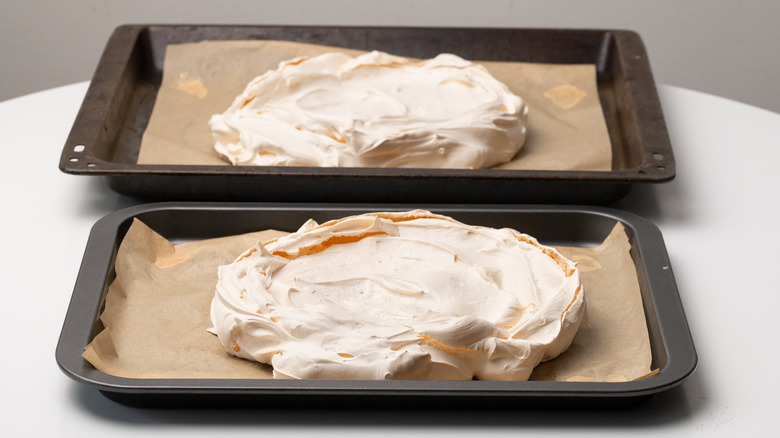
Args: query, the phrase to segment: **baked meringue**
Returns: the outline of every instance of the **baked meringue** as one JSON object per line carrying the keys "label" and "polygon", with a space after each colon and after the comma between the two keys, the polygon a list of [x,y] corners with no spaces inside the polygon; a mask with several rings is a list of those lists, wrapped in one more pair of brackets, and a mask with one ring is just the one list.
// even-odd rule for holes
{"label": "baked meringue", "polygon": [[487,168],[510,161],[521,148],[525,140],[527,108],[524,101],[491,75],[484,67],[451,54],[441,54],[432,59],[415,61],[377,51],[373,51],[354,58],[341,52],[331,52],[313,57],[301,57],[281,62],[278,67],[253,79],[224,113],[213,115],[209,122],[217,153],[234,165],[351,167]]}
{"label": "baked meringue", "polygon": [[211,308],[212,332],[217,335],[229,354],[271,365],[275,378],[340,379],[527,380],[536,364],[557,356],[569,346],[584,316],[584,293],[576,265],[551,247],[544,246],[532,237],[510,229],[497,229],[466,225],[451,218],[422,211],[366,213],[320,224],[310,221],[294,233],[251,247],[232,263],[218,268],[219,278]]}

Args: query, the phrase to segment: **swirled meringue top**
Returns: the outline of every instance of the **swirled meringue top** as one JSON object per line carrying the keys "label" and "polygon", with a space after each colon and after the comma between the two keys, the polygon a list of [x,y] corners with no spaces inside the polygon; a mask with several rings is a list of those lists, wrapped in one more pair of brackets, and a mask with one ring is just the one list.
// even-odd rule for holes
{"label": "swirled meringue top", "polygon": [[249,249],[231,264],[219,267],[219,278],[210,313],[215,332],[230,354],[272,365],[275,378],[330,379],[353,379],[526,380],[539,362],[555,357],[567,348],[580,324],[584,310],[584,294],[576,266],[552,248],[541,245],[534,238],[513,230],[471,226],[423,210],[398,213],[370,213],[319,224],[309,221],[297,232]]}
{"label": "swirled meringue top", "polygon": [[209,123],[218,153],[234,165],[357,167],[484,168],[510,161],[525,141],[527,108],[522,100],[496,79],[483,67],[451,54],[441,54],[434,58],[418,62],[376,51],[353,58],[343,53],[333,52],[313,57],[301,57],[281,62],[276,70],[271,70],[252,80],[224,113],[212,116]]}

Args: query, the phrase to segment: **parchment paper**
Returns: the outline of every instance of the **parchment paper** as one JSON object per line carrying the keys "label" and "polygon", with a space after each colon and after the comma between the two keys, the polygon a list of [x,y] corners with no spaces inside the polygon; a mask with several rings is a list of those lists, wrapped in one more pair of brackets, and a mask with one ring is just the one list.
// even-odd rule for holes
{"label": "parchment paper", "polygon": [[[304,55],[311,56],[338,50],[354,56],[363,52],[335,47],[280,41],[208,41],[167,46],[162,83],[140,147],[137,164],[200,165],[231,165],[216,155],[207,122],[212,115],[224,112],[252,79],[270,69],[275,69],[281,61]],[[586,64],[570,65],[478,61],[514,92],[525,99],[529,107],[528,132],[526,143],[515,159],[498,168],[545,170],[586,170],[607,171],[612,169],[612,151],[609,136],[598,96],[595,65]]]}
{"label": "parchment paper", "polygon": [[[107,292],[105,308],[100,318],[105,327],[85,349],[83,357],[99,370],[111,375],[133,378],[273,378],[269,366],[231,356],[226,352],[217,337],[206,331],[211,325],[209,313],[217,277],[217,266],[229,263],[253,244],[284,234],[273,230],[174,245],[136,219],[119,248],[116,261],[116,278]],[[533,373],[531,380],[624,381],[650,375],[651,352],[636,272],[629,253],[630,245],[622,225],[618,223],[604,243],[594,248],[559,248],[565,255],[579,263],[587,305],[586,317],[570,348],[558,358],[540,365]]]}

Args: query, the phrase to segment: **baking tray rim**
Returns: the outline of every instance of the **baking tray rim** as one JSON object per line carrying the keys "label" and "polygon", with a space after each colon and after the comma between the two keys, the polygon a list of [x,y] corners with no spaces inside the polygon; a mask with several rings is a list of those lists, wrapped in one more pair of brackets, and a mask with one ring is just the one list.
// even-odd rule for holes
{"label": "baking tray rim", "polygon": [[[656,263],[663,263],[672,279],[672,290],[661,291],[678,318],[657,313],[663,339],[668,335],[678,338],[674,344],[664,339],[668,362],[656,375],[628,382],[474,381],[287,380],[265,379],[215,379],[129,378],[113,376],[93,369],[86,373],[78,370],[75,361],[88,368],[81,356],[85,344],[77,347],[67,338],[74,327],[91,332],[98,314],[85,321],[74,314],[85,300],[95,300],[88,295],[94,291],[78,291],[86,283],[103,291],[109,272],[89,272],[91,268],[109,267],[104,255],[114,253],[114,242],[118,237],[119,227],[138,215],[165,210],[248,211],[375,210],[394,210],[426,207],[419,205],[388,204],[241,203],[161,202],[130,207],[109,214],[94,223],[55,353],[57,363],[63,372],[75,381],[108,393],[145,395],[162,394],[218,394],[347,396],[371,395],[420,396],[491,396],[529,398],[552,396],[571,398],[634,398],[652,395],[675,387],[688,378],[698,365],[698,359],[673,278],[660,231],[654,224],[639,216],[611,208],[591,206],[573,206],[439,205],[428,209],[446,214],[456,211],[474,213],[495,211],[524,214],[552,213],[556,214],[573,213],[603,216],[622,223],[633,233],[639,254],[652,252]],[[652,279],[648,274],[648,285],[653,302],[659,298]],[[641,263],[646,264],[645,257],[641,257]]]}
{"label": "baking tray rim", "polygon": [[490,169],[394,168],[362,167],[358,168],[330,167],[272,166],[190,165],[132,164],[105,161],[91,157],[85,157],[92,163],[101,163],[100,166],[81,168],[68,167],[64,162],[60,168],[62,172],[75,175],[118,176],[158,175],[167,176],[214,177],[249,176],[279,176],[319,178],[345,177],[350,178],[457,178],[468,179],[527,180],[576,181],[629,183],[646,182],[658,183],[671,181],[676,175],[666,175],[662,178],[654,177],[652,173],[642,173],[641,169],[650,167],[646,164],[627,169],[603,171],[591,170],[568,170]]}

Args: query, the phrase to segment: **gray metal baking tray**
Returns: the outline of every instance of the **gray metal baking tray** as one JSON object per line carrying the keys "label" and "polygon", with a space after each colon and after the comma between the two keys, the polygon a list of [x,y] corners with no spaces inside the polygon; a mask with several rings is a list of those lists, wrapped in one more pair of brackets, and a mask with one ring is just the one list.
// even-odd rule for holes
{"label": "gray metal baking tray", "polygon": [[[366,408],[413,407],[426,409],[456,407],[473,409],[566,408],[609,409],[633,406],[684,381],[696,369],[697,357],[660,231],[648,221],[632,214],[601,207],[446,206],[345,204],[339,205],[295,204],[160,203],[137,206],[115,212],[98,221],[91,232],[57,347],[56,360],[63,371],[76,381],[100,391],[109,398],[128,405],[150,407],[221,406],[362,407]],[[247,232],[270,228],[293,231],[309,217],[321,221],[367,211],[411,209],[426,208],[471,224],[518,229],[537,237],[542,243],[556,245],[596,245],[602,242],[618,221],[624,224],[631,244],[642,296],[652,351],[652,368],[660,370],[656,375],[630,382],[562,382],[540,381],[503,382],[478,381],[378,381],[211,379],[134,379],[118,377],[99,372],[81,357],[83,350],[100,329],[99,315],[110,283],[113,279],[116,251],[133,219],[137,218],[171,241],[181,242]]]}
{"label": "gray metal baking tray", "polygon": [[[70,174],[102,176],[114,191],[138,198],[164,200],[302,202],[525,203],[604,204],[624,197],[635,184],[668,182],[675,177],[675,161],[646,51],[638,33],[618,30],[374,27],[125,25],[120,27],[111,35],[61,155],[59,169]],[[165,165],[137,165],[139,147],[161,83],[165,47],[172,44],[210,40],[271,39],[322,44],[367,50],[377,49],[412,57],[430,57],[449,51],[470,59],[567,64],[586,63],[596,65],[599,95],[612,145],[613,165],[610,171],[556,171],[512,170],[332,168]]]}

